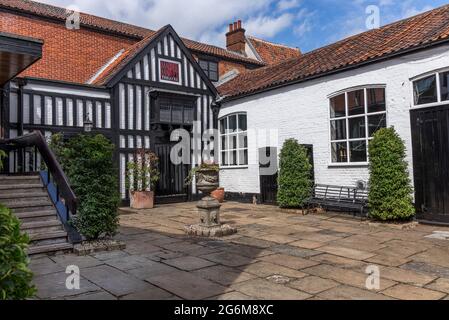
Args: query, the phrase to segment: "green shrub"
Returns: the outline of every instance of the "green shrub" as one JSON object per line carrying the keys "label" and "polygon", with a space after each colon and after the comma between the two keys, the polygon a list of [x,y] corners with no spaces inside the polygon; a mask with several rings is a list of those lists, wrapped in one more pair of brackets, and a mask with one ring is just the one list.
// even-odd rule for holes
{"label": "green shrub", "polygon": [[28,235],[20,233],[20,221],[14,216],[10,210],[0,204],[0,300],[16,300],[29,298],[33,296],[35,292],[35,288],[31,285],[32,273],[28,268],[28,258],[25,250],[29,242]]}
{"label": "green shrub", "polygon": [[117,210],[120,199],[118,191],[118,174],[117,170],[114,166],[113,159],[114,145],[106,138],[102,135],[79,135],[68,140],[64,140],[62,136],[58,134],[52,137],[51,145],[70,181],[71,186],[75,193],[79,202],[77,215],[72,220],[72,224],[77,228],[79,232],[89,240],[95,240],[99,238],[112,236],[116,233],[119,221]]}
{"label": "green shrub", "polygon": [[312,165],[311,165],[308,157],[306,148],[302,146],[294,139],[289,139],[284,144],[280,156],[279,170],[280,169],[278,181],[279,186],[277,200],[280,207],[285,208],[296,208],[305,206],[305,201],[310,197],[313,181],[312,183],[311,175]]}
{"label": "green shrub", "polygon": [[412,202],[412,189],[410,181],[407,163],[405,159],[406,155],[406,151],[404,143],[396,132],[394,128],[385,128],[376,132],[369,145],[369,149],[370,165],[369,163],[370,177],[369,204],[370,217],[381,221],[396,220],[407,220],[412,218],[415,214],[415,209]]}

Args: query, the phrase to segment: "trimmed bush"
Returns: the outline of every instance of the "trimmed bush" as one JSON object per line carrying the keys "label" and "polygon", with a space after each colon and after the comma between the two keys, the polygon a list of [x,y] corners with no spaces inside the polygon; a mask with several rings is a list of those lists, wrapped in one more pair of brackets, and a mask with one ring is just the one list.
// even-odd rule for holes
{"label": "trimmed bush", "polygon": [[64,140],[62,136],[58,135],[53,135],[51,145],[70,181],[71,186],[75,193],[79,201],[78,211],[76,216],[72,220],[72,224],[77,228],[79,232],[89,240],[94,240],[115,235],[119,222],[117,211],[120,199],[118,189],[118,174],[117,170],[114,166],[113,159],[114,145],[106,138],[102,135],[79,135],[68,140]]}
{"label": "trimmed bush", "polygon": [[312,183],[311,174],[312,166],[310,163],[307,153],[307,149],[299,144],[297,140],[293,139],[285,140],[280,156],[280,170],[278,179],[279,189],[278,187],[277,202],[281,208],[300,208],[304,206],[306,200],[310,197],[313,181]]}
{"label": "trimmed bush", "polygon": [[28,260],[26,250],[29,240],[28,235],[20,233],[20,222],[12,213],[9,209],[0,204],[0,300],[19,300],[32,297],[35,293],[35,288],[31,285],[32,273],[28,267]]}
{"label": "trimmed bush", "polygon": [[415,214],[415,209],[412,202],[413,201],[412,194],[413,190],[411,186],[408,169],[408,165],[405,159],[406,155],[406,150],[404,142],[396,132],[394,128],[384,128],[376,132],[369,145],[369,152],[370,162],[369,166],[370,176],[369,205],[370,217],[381,221],[398,220],[410,220]]}
{"label": "trimmed bush", "polygon": [[3,159],[6,157],[6,153],[2,150],[0,150],[0,172],[3,168]]}

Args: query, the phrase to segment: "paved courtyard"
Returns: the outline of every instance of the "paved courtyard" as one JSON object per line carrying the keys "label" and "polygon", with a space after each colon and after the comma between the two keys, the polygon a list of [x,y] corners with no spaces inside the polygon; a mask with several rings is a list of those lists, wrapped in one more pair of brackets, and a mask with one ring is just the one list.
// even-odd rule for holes
{"label": "paved courtyard", "polygon": [[[183,225],[195,223],[194,203],[163,206],[134,214],[122,215],[120,233],[117,238],[126,242],[127,248],[122,251],[107,252],[83,257],[79,257],[72,254],[34,257],[31,264],[39,299],[244,299],[449,299],[449,242],[434,231],[449,232],[449,228],[420,225],[410,230],[400,230],[392,227],[375,225],[350,216],[335,213],[317,214],[305,216],[283,212],[275,207],[228,203],[222,206],[222,217],[225,222],[237,226],[238,234],[219,240],[186,237],[182,231]],[[65,285],[67,276],[65,270],[68,265],[77,265],[80,269],[81,281],[79,290],[68,290]],[[378,266],[380,273],[380,288],[367,290],[367,266]]]}

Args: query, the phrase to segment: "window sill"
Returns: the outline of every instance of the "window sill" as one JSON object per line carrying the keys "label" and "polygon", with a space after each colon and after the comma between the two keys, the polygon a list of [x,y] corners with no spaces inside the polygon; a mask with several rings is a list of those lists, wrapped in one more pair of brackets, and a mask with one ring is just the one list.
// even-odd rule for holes
{"label": "window sill", "polygon": [[248,166],[220,166],[220,170],[232,170],[243,169],[247,169],[250,167]]}
{"label": "window sill", "polygon": [[367,162],[365,163],[344,163],[338,164],[340,163],[334,163],[328,164],[328,168],[367,168],[369,167],[369,163]]}

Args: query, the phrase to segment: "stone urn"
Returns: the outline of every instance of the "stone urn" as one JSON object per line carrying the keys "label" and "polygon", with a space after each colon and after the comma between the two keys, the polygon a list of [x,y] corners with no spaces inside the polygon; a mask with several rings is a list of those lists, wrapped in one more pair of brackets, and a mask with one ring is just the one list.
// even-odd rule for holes
{"label": "stone urn", "polygon": [[130,191],[130,207],[133,209],[150,209],[154,208],[154,192],[152,191]]}
{"label": "stone urn", "polygon": [[219,184],[219,172],[215,170],[207,169],[200,169],[195,173],[196,181],[196,186],[198,190],[202,192],[205,196],[199,201],[197,205],[198,211],[200,218],[200,225],[209,227],[214,226],[220,226],[220,209],[221,205],[215,198],[211,196],[211,193],[218,188]]}
{"label": "stone urn", "polygon": [[219,187],[219,171],[207,168],[202,168],[195,172],[197,190],[201,191],[205,196],[197,202],[197,210],[199,217],[199,224],[187,226],[185,228],[185,232],[189,235],[193,236],[214,237],[220,237],[233,234],[237,232],[237,229],[229,225],[222,224],[220,220],[220,209],[221,205],[217,199],[211,196],[211,193]]}

